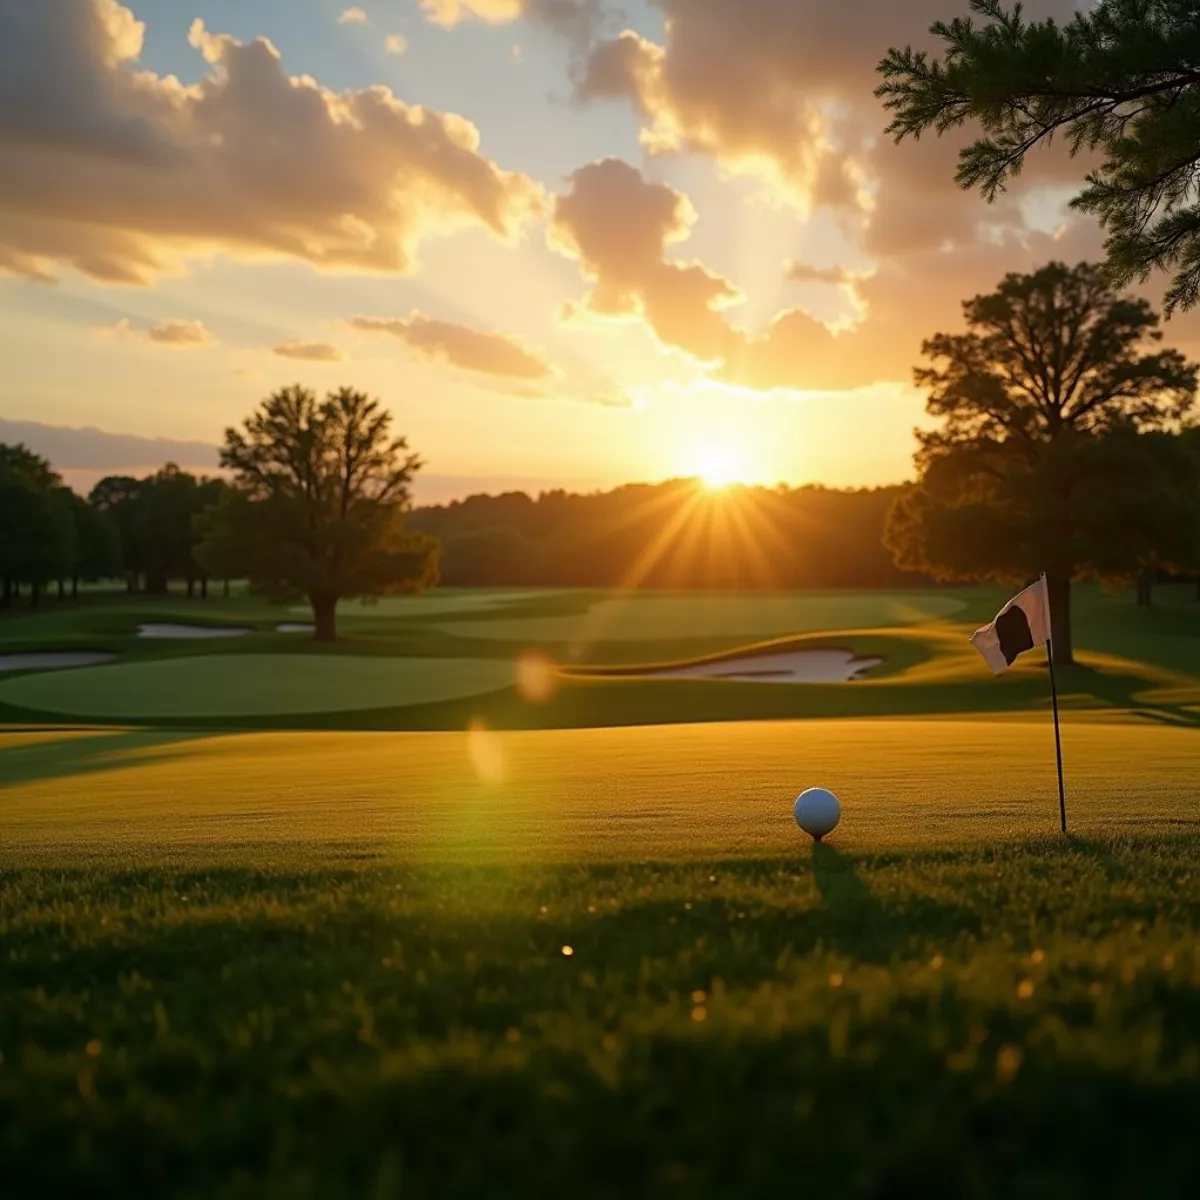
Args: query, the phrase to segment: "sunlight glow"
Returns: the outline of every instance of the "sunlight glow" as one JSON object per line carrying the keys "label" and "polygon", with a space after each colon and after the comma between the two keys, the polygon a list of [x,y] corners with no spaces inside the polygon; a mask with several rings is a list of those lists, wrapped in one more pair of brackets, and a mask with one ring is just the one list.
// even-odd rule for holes
{"label": "sunlight glow", "polygon": [[694,471],[709,490],[721,490],[732,484],[746,481],[748,477],[747,466],[738,452],[730,446],[713,444],[702,448],[696,454]]}

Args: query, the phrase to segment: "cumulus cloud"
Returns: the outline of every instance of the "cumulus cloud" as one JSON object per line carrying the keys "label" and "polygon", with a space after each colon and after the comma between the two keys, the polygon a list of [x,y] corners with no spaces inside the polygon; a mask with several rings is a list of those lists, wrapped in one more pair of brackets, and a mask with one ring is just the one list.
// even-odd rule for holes
{"label": "cumulus cloud", "polygon": [[338,23],[343,25],[350,24],[364,24],[368,22],[368,16],[364,9],[357,6],[347,8],[338,16]]}
{"label": "cumulus cloud", "polygon": [[545,210],[542,189],[525,175],[503,170],[480,153],[478,130],[463,117],[405,104],[384,86],[336,92],[307,77],[289,77],[276,48],[264,38],[244,43],[194,23],[189,40],[207,65],[203,77],[190,87],[138,67],[145,28],[119,0],[56,0],[35,5],[0,5],[0,269],[44,280],[65,264],[102,281],[145,285],[163,273],[184,271],[189,260],[221,253],[244,259],[293,259],[328,268],[405,273],[413,270],[421,241],[463,227],[480,227],[509,242]]}
{"label": "cumulus cloud", "polygon": [[444,28],[452,28],[467,19],[474,19],[488,23],[499,24],[510,22],[520,17],[528,6],[527,0],[421,0],[421,6],[431,22]]}
{"label": "cumulus cloud", "polygon": [[[891,44],[930,46],[929,25],[947,14],[944,0],[849,0],[835,5],[817,0],[650,0],[665,19],[661,41],[628,30],[593,45],[576,83],[579,99],[628,103],[638,119],[642,143],[651,154],[703,153],[726,171],[759,179],[767,194],[804,210],[833,209],[857,257],[873,265],[862,273],[790,264],[790,282],[838,286],[852,305],[853,315],[831,328],[800,307],[781,310],[763,329],[741,329],[725,310],[736,295],[734,285],[696,262],[689,266],[714,291],[708,296],[697,286],[670,323],[652,315],[653,279],[682,270],[661,253],[670,237],[648,238],[635,254],[621,254],[601,238],[621,238],[621,216],[591,213],[592,253],[573,251],[596,286],[586,306],[597,311],[641,315],[661,338],[708,364],[716,377],[757,389],[831,389],[907,380],[925,336],[959,325],[962,298],[992,289],[1008,270],[1030,269],[1052,256],[1074,261],[1100,253],[1094,222],[1072,218],[1055,237],[1028,227],[1023,204],[1037,188],[1078,182],[1087,167],[1060,142],[1031,158],[1019,182],[993,206],[954,185],[958,151],[971,135],[965,130],[895,146],[883,133],[886,116],[873,95],[876,63]],[[1071,18],[1076,0],[1030,0],[1027,16]],[[629,183],[616,211],[642,212],[655,185]],[[560,248],[572,253],[571,221],[557,202],[554,237]],[[659,225],[677,235],[678,226],[668,219]]]}
{"label": "cumulus cloud", "polygon": [[664,184],[648,182],[635,167],[610,158],[581,168],[570,179],[570,191],[556,199],[549,241],[559,252],[577,260],[592,289],[573,311],[595,317],[643,321],[664,345],[683,351],[721,381],[763,391],[827,391],[909,380],[923,340],[937,331],[958,328],[964,298],[993,289],[1008,271],[1030,270],[1053,257],[1072,262],[1094,255],[1098,248],[1094,227],[1080,221],[1057,235],[1013,230],[964,246],[939,247],[881,262],[871,272],[788,264],[791,282],[831,284],[845,289],[861,319],[850,328],[830,327],[799,306],[779,311],[764,329],[747,329],[733,322],[731,309],[740,296],[734,285],[699,262],[682,263],[667,257],[668,247],[687,238],[696,214],[685,196]]}
{"label": "cumulus cloud", "polygon": [[292,340],[274,347],[272,352],[278,356],[297,360],[321,363],[335,363],[345,361],[348,356],[341,348],[326,343]]}
{"label": "cumulus cloud", "polygon": [[611,31],[611,21],[619,12],[606,0],[421,0],[421,6],[430,22],[445,29],[451,29],[469,20],[492,25],[507,24],[525,17],[548,26],[569,39],[577,50],[585,51],[598,39],[602,31]]}
{"label": "cumulus cloud", "polygon": [[151,327],[147,332],[149,339],[159,344],[180,347],[203,345],[215,342],[215,338],[200,321],[168,320]]}
{"label": "cumulus cloud", "polygon": [[401,55],[407,51],[408,45],[407,39],[402,34],[391,34],[386,37],[385,42],[385,50],[388,54]]}
{"label": "cumulus cloud", "polygon": [[400,340],[423,357],[447,363],[466,370],[511,379],[544,380],[553,374],[553,368],[546,360],[511,337],[495,332],[482,332],[461,324],[437,320],[415,311],[406,318],[353,317],[349,326],[360,332],[388,334]]}
{"label": "cumulus cloud", "polygon": [[188,348],[216,344],[216,337],[198,320],[166,320],[142,329],[136,328],[129,318],[122,318],[113,326],[100,327],[100,331],[117,336],[125,336],[148,340],[156,344],[173,348]]}
{"label": "cumulus cloud", "polygon": [[[662,45],[629,30],[594,47],[578,88],[582,99],[619,99],[629,102],[642,120],[642,142],[651,153],[682,152],[710,154],[732,171],[764,178],[780,193],[802,205],[821,204],[870,210],[870,152],[862,134],[878,135],[885,120],[873,93],[876,63],[890,45],[927,43],[926,32],[934,20],[947,16],[945,0],[850,0],[837,4],[815,0],[653,0],[664,17],[665,37]],[[1053,15],[1070,19],[1075,0],[1034,0],[1025,6],[1030,17]]]}
{"label": "cumulus cloud", "polygon": [[729,332],[720,311],[741,299],[734,285],[697,262],[682,263],[665,257],[667,246],[687,239],[697,214],[686,196],[664,184],[647,182],[639,171],[621,160],[610,158],[584,166],[569,177],[569,191],[556,199],[549,239],[551,246],[566,256],[577,260],[593,288],[574,312],[619,319],[644,319],[663,344],[680,348],[701,361],[723,358]]}
{"label": "cumulus cloud", "polygon": [[[692,64],[633,31],[628,31],[594,49],[577,91],[581,100],[627,99],[642,119],[641,143],[651,154],[696,153],[715,156],[729,171],[768,180],[775,191],[805,209],[821,204],[868,206],[867,192],[857,184],[861,169],[836,146],[817,98],[772,84],[749,65],[726,61],[722,72],[708,73],[708,52],[703,56],[704,74],[691,75]],[[735,5],[729,23],[741,24]]]}

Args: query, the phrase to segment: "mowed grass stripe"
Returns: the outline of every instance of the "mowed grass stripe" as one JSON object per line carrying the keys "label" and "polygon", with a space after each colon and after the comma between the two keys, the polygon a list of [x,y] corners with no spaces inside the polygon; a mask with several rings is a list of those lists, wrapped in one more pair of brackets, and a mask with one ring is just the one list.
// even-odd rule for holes
{"label": "mowed grass stripe", "polygon": [[672,640],[685,636],[694,638],[733,637],[757,638],[829,630],[902,626],[952,616],[966,609],[965,601],[954,596],[914,593],[849,593],[838,595],[770,594],[674,594],[632,593],[597,597],[585,612],[576,614],[516,617],[495,616],[488,619],[445,623],[442,628],[459,635],[532,644],[589,643],[612,641]]}
{"label": "mowed grass stripe", "polygon": [[0,701],[35,711],[85,717],[129,719],[144,718],[231,717],[349,711],[455,700],[508,687],[515,681],[514,666],[501,660],[241,654],[168,659],[26,675],[0,683]]}
{"label": "mowed grass stripe", "polygon": [[[805,846],[791,819],[791,801],[807,785],[830,786],[843,800],[845,818],[833,838],[846,850],[958,845],[1033,836],[1056,830],[1057,806],[1052,731],[1048,720],[861,720],[494,733],[279,733],[224,735],[135,731],[8,735],[0,740],[0,816],[9,853],[79,851],[134,854],[184,848],[242,853],[247,846],[354,844],[400,860],[507,862],[626,861],[791,855]],[[1072,829],[1083,834],[1169,833],[1200,829],[1200,735],[1186,727],[1072,721],[1063,729]]]}

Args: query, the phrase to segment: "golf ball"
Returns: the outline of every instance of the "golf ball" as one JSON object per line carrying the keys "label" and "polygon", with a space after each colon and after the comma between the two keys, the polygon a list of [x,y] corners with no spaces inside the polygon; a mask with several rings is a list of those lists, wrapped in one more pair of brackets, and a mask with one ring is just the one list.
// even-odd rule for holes
{"label": "golf ball", "polygon": [[801,793],[796,799],[793,810],[796,823],[801,829],[818,841],[836,827],[840,819],[841,811],[838,799],[832,792],[822,788],[810,788]]}

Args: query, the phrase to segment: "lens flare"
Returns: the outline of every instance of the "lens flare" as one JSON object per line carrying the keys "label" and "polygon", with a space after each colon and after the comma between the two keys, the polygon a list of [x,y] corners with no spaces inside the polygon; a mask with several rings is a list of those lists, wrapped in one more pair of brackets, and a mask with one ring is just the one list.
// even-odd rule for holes
{"label": "lens flare", "polygon": [[473,767],[480,781],[489,784],[497,784],[503,781],[505,772],[505,763],[502,743],[497,734],[489,729],[482,720],[476,719],[471,722],[467,732],[467,751]]}
{"label": "lens flare", "polygon": [[553,696],[556,681],[554,663],[544,656],[533,652],[522,655],[517,664],[517,688],[523,699],[530,703],[538,704],[547,702]]}

